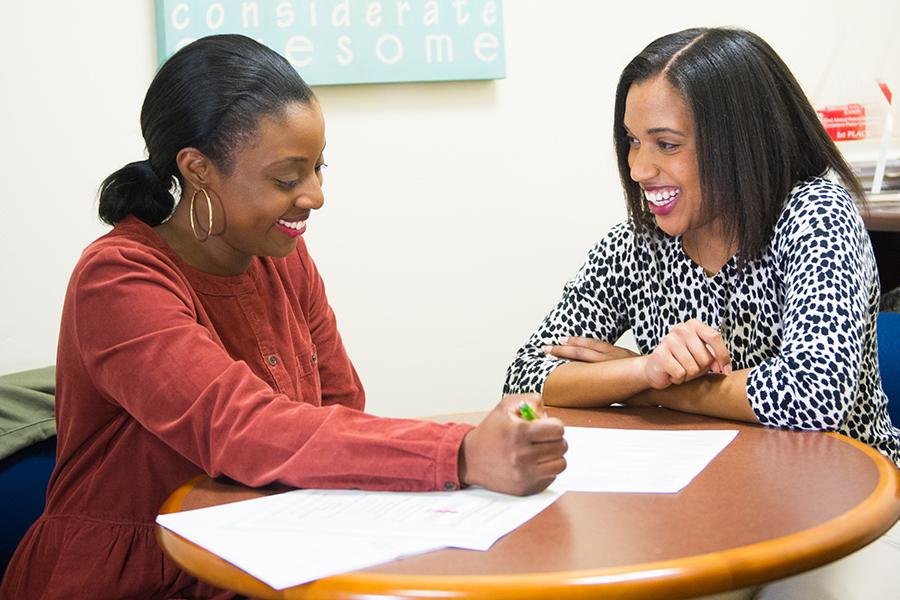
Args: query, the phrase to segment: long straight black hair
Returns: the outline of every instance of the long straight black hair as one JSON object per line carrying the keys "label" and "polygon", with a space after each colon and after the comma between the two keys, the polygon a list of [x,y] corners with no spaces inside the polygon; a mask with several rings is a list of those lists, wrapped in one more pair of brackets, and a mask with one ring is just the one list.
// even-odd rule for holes
{"label": "long straight black hair", "polygon": [[720,217],[725,237],[737,243],[740,265],[759,256],[768,245],[779,215],[793,185],[807,178],[824,175],[831,169],[861,202],[864,194],[852,170],[828,135],[794,76],[772,48],[762,38],[745,30],[722,28],[694,28],[667,35],[652,42],[625,67],[617,84],[613,127],[618,166],[630,216],[638,229],[654,229],[655,223],[644,202],[639,184],[631,179],[628,163],[629,145],[624,123],[626,97],[631,86],[662,75],[681,95],[693,116],[703,213]]}
{"label": "long straight black hair", "polygon": [[176,182],[184,189],[184,185],[176,163],[177,152],[186,147],[196,147],[209,158],[226,174],[231,171],[234,151],[240,143],[251,140],[257,130],[260,117],[277,115],[290,103],[310,104],[314,97],[311,90],[287,60],[272,50],[248,37],[228,34],[201,38],[179,50],[162,65],[149,86],[141,111],[141,128],[148,156],[145,160],[130,163],[108,176],[101,185],[99,196],[99,217],[112,225],[131,214],[154,227],[170,217],[176,202],[171,192]]}

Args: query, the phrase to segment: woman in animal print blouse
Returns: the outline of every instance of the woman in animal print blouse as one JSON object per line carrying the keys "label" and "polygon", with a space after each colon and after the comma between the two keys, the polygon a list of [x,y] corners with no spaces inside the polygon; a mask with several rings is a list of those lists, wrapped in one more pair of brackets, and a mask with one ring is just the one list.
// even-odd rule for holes
{"label": "woman in animal print blouse", "polygon": [[[613,404],[658,405],[682,411],[794,429],[838,431],[869,444],[900,465],[900,431],[890,423],[878,369],[876,339],[879,284],[871,243],[851,197],[864,195],[849,166],[829,138],[793,75],[764,39],[746,31],[727,29],[691,29],[662,37],[649,45],[626,66],[617,85],[613,127],[618,164],[630,219],[612,229],[590,252],[584,265],[565,286],[563,296],[517,354],[507,373],[505,392],[541,392],[547,405],[589,407]],[[900,564],[900,526],[880,540],[883,563],[871,556],[874,545],[838,563]],[[803,597],[830,598],[828,568],[786,581],[807,587],[765,589],[802,590]],[[896,597],[900,583],[885,586],[884,574],[856,587],[867,598]],[[627,329],[633,332],[640,355],[613,345]],[[834,577],[845,581],[848,567],[843,566]],[[844,589],[836,598],[855,598]]]}

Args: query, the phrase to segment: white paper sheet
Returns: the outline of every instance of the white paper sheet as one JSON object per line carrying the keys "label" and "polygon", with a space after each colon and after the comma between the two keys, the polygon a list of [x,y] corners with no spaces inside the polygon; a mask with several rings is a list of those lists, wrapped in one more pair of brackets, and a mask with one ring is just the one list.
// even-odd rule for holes
{"label": "white paper sheet", "polygon": [[298,490],[268,497],[266,509],[230,525],[234,529],[266,530],[370,536],[437,540],[446,546],[485,551],[498,539],[532,517],[554,501],[562,493],[551,491],[523,498],[492,492],[478,487],[455,492],[370,492],[335,490]]}
{"label": "white paper sheet", "polygon": [[485,551],[498,539],[531,518],[557,499],[561,493],[549,490],[523,499],[476,488],[461,491],[420,493],[369,492],[354,490],[300,490],[213,507],[157,516],[158,523],[214,553],[277,589],[281,589],[338,573],[362,568],[406,556],[450,546]]}
{"label": "white paper sheet", "polygon": [[737,430],[631,430],[575,427],[565,427],[565,437],[570,447],[566,455],[567,468],[550,486],[557,491],[665,493],[676,493],[682,489],[712,461],[737,435]]}

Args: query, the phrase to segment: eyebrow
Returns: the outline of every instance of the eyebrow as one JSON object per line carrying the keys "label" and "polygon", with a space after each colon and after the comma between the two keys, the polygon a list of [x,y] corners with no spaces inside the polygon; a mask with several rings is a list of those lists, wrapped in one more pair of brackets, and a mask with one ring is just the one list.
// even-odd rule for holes
{"label": "eyebrow", "polygon": [[[302,163],[309,162],[309,158],[302,156],[290,156],[273,162],[269,164],[266,168],[276,167],[286,163]],[[320,159],[326,150],[324,145],[316,160]]]}
{"label": "eyebrow", "polygon": [[270,167],[278,166],[287,163],[301,163],[308,162],[309,159],[307,157],[293,156],[291,157],[287,157],[273,162],[268,165]]}
{"label": "eyebrow", "polygon": [[686,136],[686,133],[679,130],[667,127],[659,127],[653,128],[647,130],[647,134],[670,133],[682,136]]}
{"label": "eyebrow", "polygon": [[[650,135],[654,135],[662,133],[670,133],[685,137],[687,136],[687,134],[679,130],[673,128],[665,127],[655,127],[647,130],[646,133]],[[632,134],[631,130],[628,126],[623,123],[623,126],[627,133]]]}

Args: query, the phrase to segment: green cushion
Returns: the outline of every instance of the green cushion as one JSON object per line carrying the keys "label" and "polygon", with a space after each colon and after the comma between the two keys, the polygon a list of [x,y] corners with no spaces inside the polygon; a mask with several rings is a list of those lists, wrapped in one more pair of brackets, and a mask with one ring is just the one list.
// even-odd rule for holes
{"label": "green cushion", "polygon": [[55,412],[55,366],[47,367],[0,376],[0,460],[24,448],[52,437],[56,435]]}

